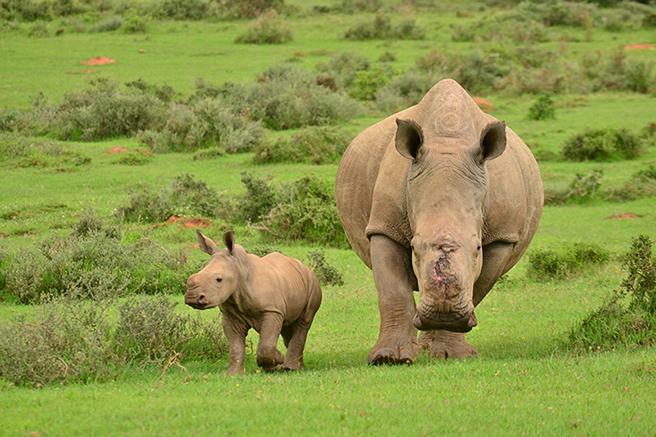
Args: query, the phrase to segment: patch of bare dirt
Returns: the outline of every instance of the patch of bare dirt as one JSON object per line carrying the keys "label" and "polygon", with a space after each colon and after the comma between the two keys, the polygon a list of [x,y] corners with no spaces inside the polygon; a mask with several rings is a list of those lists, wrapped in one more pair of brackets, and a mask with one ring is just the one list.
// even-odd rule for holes
{"label": "patch of bare dirt", "polygon": [[127,151],[130,149],[123,147],[118,147],[118,146],[108,150],[106,153],[111,154],[119,154]]}
{"label": "patch of bare dirt", "polygon": [[88,60],[86,61],[80,61],[80,64],[92,66],[93,65],[103,65],[111,63],[116,63],[117,61],[116,60],[107,58],[103,56],[99,56]]}
{"label": "patch of bare dirt", "polygon": [[620,214],[612,216],[606,217],[606,220],[619,219],[631,219],[640,218],[641,216],[631,213],[622,213],[624,214]]}
{"label": "patch of bare dirt", "polygon": [[166,224],[178,224],[182,228],[201,228],[208,229],[210,226],[211,222],[212,221],[198,218],[190,218],[173,215],[166,222]]}
{"label": "patch of bare dirt", "polygon": [[474,97],[473,99],[475,103],[479,106],[479,108],[485,112],[493,111],[495,109],[493,104],[490,102],[482,98],[478,97]]}
{"label": "patch of bare dirt", "polygon": [[625,50],[639,50],[652,49],[656,49],[656,46],[649,44],[634,44],[632,45],[623,46]]}

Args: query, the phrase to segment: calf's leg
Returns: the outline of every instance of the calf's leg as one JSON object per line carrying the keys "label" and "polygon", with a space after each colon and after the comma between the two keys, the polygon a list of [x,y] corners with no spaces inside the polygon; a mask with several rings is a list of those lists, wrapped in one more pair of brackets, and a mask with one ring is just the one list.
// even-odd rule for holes
{"label": "calf's leg", "polygon": [[281,315],[277,313],[265,313],[260,322],[260,337],[257,348],[257,365],[261,367],[265,371],[271,371],[275,370],[277,366],[285,361],[284,357],[281,352],[277,349],[277,343],[282,329],[283,319]]}
{"label": "calf's leg", "polygon": [[244,373],[243,366],[245,355],[245,340],[249,327],[244,323],[225,314],[223,314],[222,321],[224,332],[229,343],[229,367],[227,371],[228,374],[240,374]]}

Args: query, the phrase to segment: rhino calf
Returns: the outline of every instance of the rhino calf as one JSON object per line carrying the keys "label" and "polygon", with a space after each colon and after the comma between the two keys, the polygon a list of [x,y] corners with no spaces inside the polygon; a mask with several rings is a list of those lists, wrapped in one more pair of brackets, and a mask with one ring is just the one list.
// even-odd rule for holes
{"label": "rhino calf", "polygon": [[[229,344],[230,363],[228,374],[242,373],[245,354],[245,339],[249,329],[254,328],[260,335],[257,350],[257,364],[266,371],[281,370],[295,370],[304,368],[303,353],[307,335],[315,315],[321,304],[322,294],[319,282],[311,270],[300,261],[275,252],[261,258],[252,254],[247,254],[243,247],[235,243],[234,231],[228,231],[222,236],[226,249],[222,250],[210,239],[197,230],[197,235],[201,250],[211,255],[211,259],[205,268],[188,278],[184,303],[200,310],[219,307],[222,313],[222,325]],[[287,352],[286,359],[276,346],[281,333]]]}

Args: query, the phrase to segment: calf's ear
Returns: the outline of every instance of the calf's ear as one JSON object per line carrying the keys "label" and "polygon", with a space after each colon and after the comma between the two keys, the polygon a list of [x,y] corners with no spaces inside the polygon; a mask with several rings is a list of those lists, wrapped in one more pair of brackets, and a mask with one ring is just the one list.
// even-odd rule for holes
{"label": "calf's ear", "polygon": [[505,122],[501,121],[489,123],[484,129],[481,134],[480,145],[482,152],[482,162],[493,159],[501,155],[505,150],[507,142],[506,135],[506,127]]}
{"label": "calf's ear", "polygon": [[227,247],[231,254],[233,253],[233,249],[235,244],[235,235],[233,230],[228,230],[230,231],[225,232],[223,236],[223,241],[225,246]]}
{"label": "calf's ear", "polygon": [[197,235],[200,249],[210,255],[220,250],[214,241],[204,235],[197,229]]}
{"label": "calf's ear", "polygon": [[418,124],[411,120],[396,119],[397,129],[395,140],[395,146],[398,152],[403,156],[412,160],[416,159],[420,148],[424,140],[422,129]]}

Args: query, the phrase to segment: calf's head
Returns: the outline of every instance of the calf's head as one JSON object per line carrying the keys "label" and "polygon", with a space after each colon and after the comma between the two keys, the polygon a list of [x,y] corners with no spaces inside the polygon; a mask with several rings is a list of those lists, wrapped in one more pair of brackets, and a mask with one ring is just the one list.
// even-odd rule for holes
{"label": "calf's head", "polygon": [[185,303],[197,309],[207,309],[215,307],[225,302],[239,286],[240,280],[240,272],[239,259],[243,248],[235,243],[234,231],[229,231],[224,234],[223,239],[226,249],[220,250],[215,242],[197,231],[198,240],[200,249],[212,256],[209,263],[199,272],[190,276],[187,281],[187,291],[185,295]]}
{"label": "calf's head", "polygon": [[397,120],[396,148],[400,154],[412,161],[408,176],[406,191],[408,216],[413,234],[411,242],[413,270],[417,281],[420,297],[414,322],[415,327],[424,330],[442,329],[459,332],[468,332],[478,323],[474,313],[473,288],[482,270],[482,233],[488,182],[485,162],[501,155],[506,147],[505,123],[494,121],[475,133],[473,129],[460,136],[435,134],[425,138],[421,127],[413,121]]}

